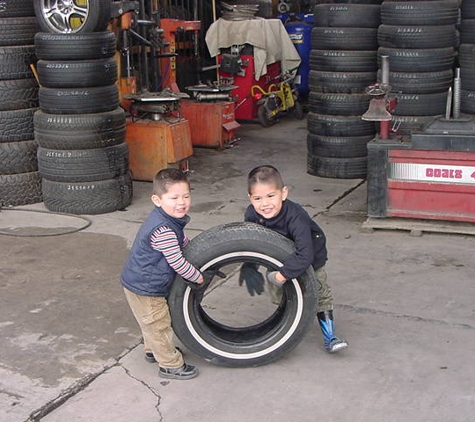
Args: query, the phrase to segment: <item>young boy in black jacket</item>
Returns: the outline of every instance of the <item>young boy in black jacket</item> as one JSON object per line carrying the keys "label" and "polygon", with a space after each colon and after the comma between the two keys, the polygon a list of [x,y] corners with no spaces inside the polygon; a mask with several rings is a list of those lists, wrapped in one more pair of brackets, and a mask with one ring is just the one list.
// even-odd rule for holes
{"label": "young boy in black jacket", "polygon": [[[270,283],[281,287],[287,280],[298,277],[302,274],[312,265],[318,285],[318,295],[317,316],[324,338],[325,349],[330,353],[340,351],[348,346],[347,342],[337,337],[334,332],[333,311],[333,300],[327,280],[327,276],[324,266],[327,259],[326,238],[321,228],[317,225],[300,205],[287,199],[289,189],[284,185],[281,175],[275,167],[268,165],[263,165],[253,169],[248,176],[248,192],[251,204],[247,209],[245,215],[245,221],[253,222],[267,227],[292,240],[295,245],[296,252],[287,259],[279,270],[268,273],[267,278]],[[245,281],[250,294],[262,294],[264,281],[262,274],[252,267],[246,267],[241,270],[240,281]]]}

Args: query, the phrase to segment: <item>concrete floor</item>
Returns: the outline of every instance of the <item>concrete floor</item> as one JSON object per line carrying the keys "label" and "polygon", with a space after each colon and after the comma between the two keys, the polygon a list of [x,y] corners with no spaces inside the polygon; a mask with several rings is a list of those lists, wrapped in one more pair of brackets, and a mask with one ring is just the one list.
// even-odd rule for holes
{"label": "concrete floor", "polygon": [[[426,233],[417,238],[405,231],[363,230],[361,225],[366,219],[366,185],[363,180],[344,180],[317,178],[306,173],[306,122],[286,118],[267,130],[255,124],[245,124],[238,134],[243,139],[232,148],[221,151],[197,149],[191,160],[193,193],[192,220],[187,231],[190,237],[218,224],[241,220],[246,204],[246,175],[253,166],[266,162],[278,166],[291,190],[291,199],[301,203],[327,233],[330,257],[327,267],[334,296],[337,332],[348,340],[351,346],[337,356],[324,353],[320,333],[315,326],[291,353],[274,363],[256,368],[233,369],[214,366],[185,350],[187,361],[200,367],[200,377],[189,381],[165,381],[158,377],[156,365],[144,362],[140,332],[124,298],[118,279],[126,255],[140,223],[150,210],[150,183],[134,182],[134,202],[124,211],[90,217],[90,227],[85,220],[35,212],[45,210],[43,203],[22,207],[34,212],[0,211],[0,230],[23,236],[1,236],[0,275],[0,420],[4,422],[42,421],[47,422],[96,422],[271,421],[399,422],[406,421],[475,421],[475,366],[472,359],[475,348],[475,295],[474,236]],[[61,232],[73,233],[40,238],[32,235]]]}

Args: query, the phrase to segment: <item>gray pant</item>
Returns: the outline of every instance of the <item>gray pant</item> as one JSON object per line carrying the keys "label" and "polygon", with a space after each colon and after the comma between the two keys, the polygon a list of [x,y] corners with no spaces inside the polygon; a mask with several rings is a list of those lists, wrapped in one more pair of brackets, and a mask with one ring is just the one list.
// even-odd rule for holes
{"label": "gray pant", "polygon": [[333,310],[333,299],[331,291],[327,281],[327,274],[324,266],[314,271],[317,283],[318,302],[317,305],[317,312],[320,312]]}

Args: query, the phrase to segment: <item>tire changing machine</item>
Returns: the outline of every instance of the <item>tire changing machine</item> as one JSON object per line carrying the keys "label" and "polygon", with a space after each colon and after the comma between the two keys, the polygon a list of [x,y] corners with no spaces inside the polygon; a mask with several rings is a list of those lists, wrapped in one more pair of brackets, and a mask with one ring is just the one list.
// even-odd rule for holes
{"label": "tire changing machine", "polygon": [[[460,117],[459,108],[459,92],[460,82],[457,75],[454,82],[453,117],[451,119],[452,103],[452,90],[449,90],[446,117],[437,117],[420,132],[405,136],[388,133],[391,117],[388,108],[398,106],[387,99],[387,92],[370,101],[370,107],[362,119],[380,121],[381,129],[380,134],[372,141],[368,143],[368,167],[367,178],[368,200],[368,220],[365,225],[369,228],[389,228],[387,224],[379,225],[378,220],[389,217],[464,222],[475,222],[475,120],[471,117]],[[383,70],[383,85],[386,76]]]}
{"label": "tire changing machine", "polygon": [[[178,168],[188,172],[188,160],[193,154],[189,122],[180,116],[178,102],[184,98],[189,98],[188,94],[180,93],[176,83],[176,67],[177,45],[175,37],[178,33],[192,32],[196,34],[202,24],[198,21],[184,21],[172,19],[161,19],[161,29],[157,20],[148,20],[143,7],[139,11],[139,19],[133,19],[131,12],[121,16],[122,44],[122,61],[124,72],[121,76],[120,81],[122,96],[122,106],[131,114],[126,123],[126,139],[129,149],[129,166],[133,180],[144,181],[151,181],[159,170],[170,167]],[[131,49],[138,49],[141,89],[137,93],[137,82],[131,62]],[[162,72],[163,78],[161,82],[162,91],[149,90],[150,86],[157,87],[160,61],[165,72]],[[132,40],[138,40],[138,45],[133,45]],[[154,81],[150,82],[151,74]]]}
{"label": "tire changing machine", "polygon": [[215,84],[209,85],[201,84],[185,88],[192,93],[192,99],[185,99],[180,102],[180,107],[181,115],[188,121],[193,129],[191,135],[192,146],[200,147],[209,147],[221,150],[227,147],[231,147],[238,139],[236,136],[236,130],[242,126],[235,121],[235,105],[231,93],[237,86]]}
{"label": "tire changing machine", "polygon": [[132,101],[131,110],[132,117],[126,120],[126,141],[129,147],[129,166],[133,180],[146,181],[153,181],[153,177],[159,170],[171,167],[178,168],[184,171],[188,171],[188,163],[187,159],[193,155],[193,149],[191,141],[190,128],[188,121],[179,117],[174,116],[173,112],[177,110],[180,97],[173,93],[167,93],[127,94],[125,98]]}

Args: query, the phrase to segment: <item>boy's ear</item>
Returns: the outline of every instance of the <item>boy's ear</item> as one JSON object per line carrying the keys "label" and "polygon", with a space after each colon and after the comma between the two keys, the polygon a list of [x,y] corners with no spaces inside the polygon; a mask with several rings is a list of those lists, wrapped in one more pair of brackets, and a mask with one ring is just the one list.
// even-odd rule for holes
{"label": "boy's ear", "polygon": [[154,193],[151,197],[151,201],[158,207],[162,206],[161,205],[159,196],[155,194]]}
{"label": "boy's ear", "polygon": [[286,186],[285,185],[282,189],[283,198],[284,202],[287,198],[289,193],[289,188]]}

